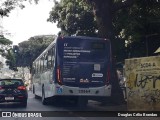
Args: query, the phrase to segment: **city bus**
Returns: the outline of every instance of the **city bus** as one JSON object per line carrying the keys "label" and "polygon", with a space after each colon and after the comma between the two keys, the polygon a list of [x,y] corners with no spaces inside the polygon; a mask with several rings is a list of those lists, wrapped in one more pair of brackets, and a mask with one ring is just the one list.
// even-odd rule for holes
{"label": "city bus", "polygon": [[54,103],[56,99],[66,100],[64,99],[72,99],[76,101],[80,101],[77,103],[82,105],[82,104],[86,105],[89,99],[108,97],[112,96],[111,95],[111,84],[110,80],[111,66],[111,45],[109,40],[107,39],[93,37],[76,36],[72,36],[68,37],[58,37],[35,59],[33,63],[32,82],[32,90],[36,97],[42,97],[42,104],[48,104],[49,101]]}

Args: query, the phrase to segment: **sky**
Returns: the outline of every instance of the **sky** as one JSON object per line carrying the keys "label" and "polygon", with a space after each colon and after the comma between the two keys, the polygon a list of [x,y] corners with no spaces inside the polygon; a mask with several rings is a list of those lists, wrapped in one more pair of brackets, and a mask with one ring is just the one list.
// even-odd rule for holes
{"label": "sky", "polygon": [[3,29],[12,35],[4,36],[12,41],[13,41],[13,45],[16,45],[21,42],[24,41],[28,40],[31,37],[38,35],[57,35],[57,33],[61,30],[57,27],[56,23],[47,22],[47,18],[49,17],[49,13],[54,5],[54,2],[51,2],[54,0],[40,0],[38,5],[28,3],[27,1],[25,4],[25,8],[23,9],[17,8],[11,11],[11,12],[9,15],[9,17],[4,17],[2,20]]}

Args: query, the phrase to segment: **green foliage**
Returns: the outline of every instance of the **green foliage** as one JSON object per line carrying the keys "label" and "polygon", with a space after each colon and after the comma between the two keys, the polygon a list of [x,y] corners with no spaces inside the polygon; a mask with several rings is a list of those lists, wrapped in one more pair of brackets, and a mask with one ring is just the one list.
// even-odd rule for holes
{"label": "green foliage", "polygon": [[[122,37],[127,40],[136,41],[142,39],[142,37],[149,36],[147,35],[159,34],[160,32],[160,1],[154,0],[140,0],[142,1],[136,0],[136,2],[132,7],[125,9],[119,10],[116,15],[114,20],[115,22],[115,26],[118,28],[119,36],[121,31],[121,37]],[[123,33],[123,37],[122,35]]]}
{"label": "green foliage", "polygon": [[23,1],[27,1],[25,0],[2,0],[0,3],[0,16],[4,17],[2,16],[8,16],[8,15],[12,9],[13,10],[15,7],[19,7],[23,9],[25,7],[22,3]]}
{"label": "green foliage", "polygon": [[[156,0],[140,0],[142,1],[136,0],[134,5],[129,8],[122,9],[116,12],[113,21],[115,28],[116,33],[118,37],[119,37],[127,42],[127,54],[131,54],[130,57],[137,57],[146,56],[146,51],[147,53],[146,47],[150,48],[151,50],[149,55],[153,55],[154,51],[158,46],[154,45],[153,45],[155,42],[158,43],[157,38],[159,35],[160,37],[160,1]],[[146,46],[147,42],[152,44],[148,44],[148,46]]]}
{"label": "green foliage", "polygon": [[17,7],[21,8],[21,9],[25,8],[25,7],[23,2],[28,1],[31,5],[34,1],[35,5],[36,3],[37,5],[39,0],[1,0],[0,5],[0,15],[1,17],[5,16],[9,16],[10,11],[16,8]]}
{"label": "green foliage", "polygon": [[[120,0],[113,0],[110,3],[106,1],[98,0],[100,1],[92,0],[62,0],[59,2],[55,2],[55,5],[50,13],[50,15],[48,21],[53,22],[58,22],[58,27],[62,29],[62,34],[69,35],[78,35],[93,36],[95,35],[95,31],[99,28],[105,28],[103,32],[102,30],[103,35],[107,34],[109,33],[106,33],[105,29],[109,29],[111,30],[106,30],[113,33],[112,34],[116,37],[112,45],[112,47],[114,43],[114,48],[116,52],[116,56],[117,56],[119,60],[122,59],[127,58],[129,53],[137,50],[133,50],[131,46],[132,45],[134,41],[146,40],[146,37],[151,39],[152,36],[160,34],[160,1],[158,0],[134,0],[134,5],[132,0],[125,0],[126,4]],[[100,20],[105,18],[108,17],[106,13],[106,9],[100,9],[104,7],[105,8],[110,7],[108,12],[112,12],[110,18],[111,16],[113,17],[111,23],[108,23],[107,19],[103,20],[98,23],[100,21],[95,21],[95,19],[93,15],[93,8],[95,12],[94,15],[102,15],[100,16]],[[111,25],[109,24],[113,24],[113,31],[109,27],[104,25]],[[142,42],[136,43],[139,44],[144,44],[140,46],[144,46],[146,43]],[[141,55],[139,54],[140,48],[138,52],[137,51],[137,56]],[[144,56],[144,52],[141,53],[142,56]],[[89,4],[85,4],[87,3],[84,1],[88,1]],[[97,29],[97,22],[99,26]],[[124,44],[127,43],[126,45]],[[144,47],[143,50],[144,51]]]}
{"label": "green foliage", "polygon": [[4,44],[2,45],[8,45],[12,44],[12,41],[11,41],[3,36],[4,35],[0,35],[0,45]]}
{"label": "green foliage", "polygon": [[27,41],[26,41],[19,43],[18,50],[16,54],[16,60],[17,66],[29,67],[33,64],[32,63],[42,52],[54,39],[55,36],[51,35],[45,36],[47,35],[41,35],[43,36],[38,36],[32,37]]}
{"label": "green foliage", "polygon": [[54,40],[55,36],[51,35],[43,35],[39,36],[31,37],[28,41],[24,41],[20,43],[19,42],[19,46],[13,46],[13,48],[8,50],[6,56],[5,54],[7,61],[6,59],[6,64],[8,65],[11,70],[17,71],[17,67],[30,67],[32,64],[33,60],[37,58],[46,47]]}
{"label": "green foliage", "polygon": [[3,36],[4,35],[0,35],[0,54],[7,59],[6,64],[10,66],[9,68],[13,70],[16,70],[15,65],[15,57],[10,47],[10,46],[12,43],[12,41],[11,41]]}
{"label": "green foliage", "polygon": [[9,69],[16,71],[17,71],[16,62],[16,60],[14,52],[13,53],[12,49],[11,49],[7,51],[6,57],[7,61],[6,59],[6,65],[10,66],[9,67]]}
{"label": "green foliage", "polygon": [[[103,0],[62,0],[59,2],[55,1],[55,5],[52,9],[49,16],[48,21],[53,22],[58,22],[58,27],[62,29],[62,34],[67,35],[77,35],[92,36],[96,36],[96,32],[98,28],[102,28],[111,29],[107,25],[113,24],[114,31],[110,30],[107,31],[114,32],[116,40],[112,44],[114,44],[117,52],[115,53],[121,57],[120,53],[124,53],[124,52],[128,53],[133,51],[132,43],[135,46],[134,40],[137,44],[142,44],[141,47],[144,47],[146,43],[142,41],[150,40],[153,40],[153,36],[160,35],[160,0],[134,0],[134,4],[132,6],[132,0],[119,0],[112,0],[109,2]],[[8,2],[8,0],[4,0],[4,1],[0,6],[0,15],[3,16],[8,15],[9,12],[16,7],[21,5],[24,0],[20,0],[12,1]],[[30,50],[35,51],[40,51],[39,47],[45,48],[46,45],[40,46],[38,42],[35,46],[28,45],[32,43],[25,42],[21,44],[21,45],[19,50],[25,52],[24,56],[30,56],[31,53]],[[99,22],[95,20],[94,15],[100,15],[101,19],[107,18],[107,12],[112,12],[110,17],[113,17],[111,23],[109,23],[110,21],[105,20],[102,23],[97,24]],[[104,33],[103,35],[108,34],[104,29],[102,29]],[[37,4],[39,0],[27,0],[30,1],[35,1]],[[127,41],[127,46],[124,46],[125,41]],[[112,11],[106,11],[107,9],[102,8],[107,8]],[[140,49],[138,52],[134,52],[135,54],[138,53],[138,57]],[[131,3],[126,5],[127,1]],[[22,53],[19,55],[23,58]],[[31,57],[35,58],[36,54]],[[127,47],[127,51],[123,48]],[[98,27],[99,24],[103,27]],[[29,64],[26,62],[24,63],[27,65]],[[89,5],[85,2],[88,1]],[[140,55],[144,55],[144,51],[143,53]],[[94,9],[94,14],[92,13]],[[141,41],[142,42],[137,42],[137,41]]]}
{"label": "green foliage", "polygon": [[12,43],[12,41],[11,41],[3,36],[4,35],[0,35],[0,54],[5,57],[6,53],[5,53],[9,48],[10,50],[10,46]]}
{"label": "green foliage", "polygon": [[82,1],[84,0],[61,0],[60,2],[56,2],[55,0],[55,6],[53,7],[49,17],[48,21],[53,22],[57,22],[58,20],[58,24],[57,26],[62,29],[62,34],[67,35],[79,35],[92,36],[96,36],[96,34],[95,32],[97,28],[96,22],[94,18],[94,16],[92,10],[93,9],[92,6],[89,5],[84,2]]}

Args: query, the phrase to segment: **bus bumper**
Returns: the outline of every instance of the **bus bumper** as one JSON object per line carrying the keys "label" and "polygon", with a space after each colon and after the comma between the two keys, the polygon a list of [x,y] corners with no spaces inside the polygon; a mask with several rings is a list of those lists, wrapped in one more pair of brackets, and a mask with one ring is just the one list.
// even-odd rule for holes
{"label": "bus bumper", "polygon": [[84,88],[74,87],[66,86],[62,85],[64,86],[57,86],[53,89],[55,89],[54,92],[55,92],[54,95],[59,96],[109,96],[107,97],[111,96],[111,90],[112,86],[110,85],[107,86],[107,85],[100,87],[94,87]]}

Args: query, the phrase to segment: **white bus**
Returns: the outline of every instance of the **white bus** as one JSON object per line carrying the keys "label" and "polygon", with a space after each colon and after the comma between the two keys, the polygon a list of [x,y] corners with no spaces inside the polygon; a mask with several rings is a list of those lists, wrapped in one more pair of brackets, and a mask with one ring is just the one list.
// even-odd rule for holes
{"label": "white bus", "polygon": [[95,98],[106,97],[111,96],[111,85],[110,81],[111,61],[111,50],[110,41],[106,39],[90,37],[85,37],[79,36],[81,37],[57,37],[41,54],[33,63],[33,70],[32,74],[33,78],[32,83],[33,81],[33,92],[36,98],[38,96],[42,97],[42,102],[45,106],[50,99],[50,102],[55,102],[56,99],[73,99],[80,102],[77,103],[86,105],[89,99]]}

